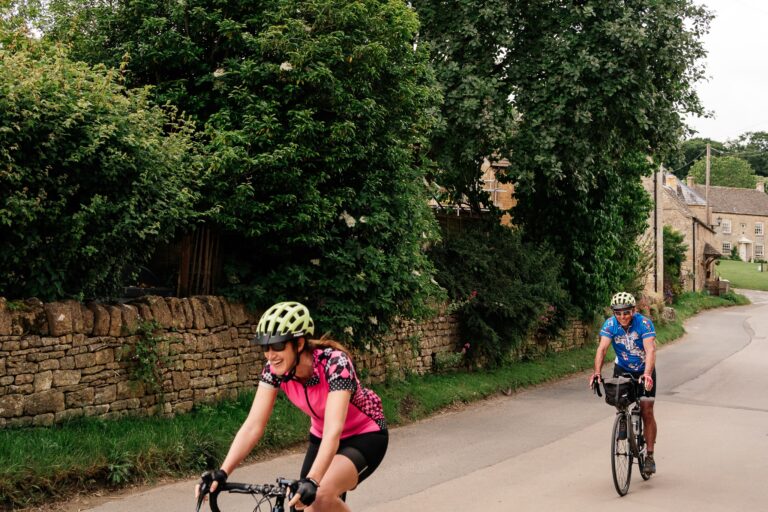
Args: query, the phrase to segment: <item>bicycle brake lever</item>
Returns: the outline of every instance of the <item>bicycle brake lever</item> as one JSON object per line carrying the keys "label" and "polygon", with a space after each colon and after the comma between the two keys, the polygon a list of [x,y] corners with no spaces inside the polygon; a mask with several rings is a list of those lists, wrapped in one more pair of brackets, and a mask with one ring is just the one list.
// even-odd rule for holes
{"label": "bicycle brake lever", "polygon": [[599,396],[597,397],[602,397],[602,392],[601,392],[598,378],[595,378],[592,383],[593,393],[597,394]]}

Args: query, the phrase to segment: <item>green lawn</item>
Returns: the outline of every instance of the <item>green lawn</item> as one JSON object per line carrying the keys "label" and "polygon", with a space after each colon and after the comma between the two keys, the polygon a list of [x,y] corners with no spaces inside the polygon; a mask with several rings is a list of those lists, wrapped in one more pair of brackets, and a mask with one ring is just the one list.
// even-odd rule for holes
{"label": "green lawn", "polygon": [[[768,291],[768,271],[759,272],[758,269],[760,263],[749,263],[740,261],[724,260],[720,260],[716,267],[717,271],[721,278],[730,280],[732,287],[747,289]],[[763,263],[763,269],[768,270],[768,264]]]}

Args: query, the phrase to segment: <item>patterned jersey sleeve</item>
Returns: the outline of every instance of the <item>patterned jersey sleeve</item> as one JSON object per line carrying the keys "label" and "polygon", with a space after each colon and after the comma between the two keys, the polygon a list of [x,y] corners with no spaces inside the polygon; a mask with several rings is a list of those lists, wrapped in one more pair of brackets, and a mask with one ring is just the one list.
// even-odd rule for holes
{"label": "patterned jersey sleeve", "polygon": [[643,316],[642,321],[643,333],[640,338],[644,340],[652,337],[656,337],[655,327],[651,319]]}
{"label": "patterned jersey sleeve", "polygon": [[612,330],[614,317],[609,317],[604,323],[600,331],[600,336],[604,336],[613,339],[613,335]]}
{"label": "patterned jersey sleeve", "polygon": [[354,394],[357,390],[358,386],[357,379],[353,365],[349,357],[342,351],[338,350],[326,349],[326,355],[329,356],[325,362],[324,369],[329,386],[330,391],[348,390]]}
{"label": "patterned jersey sleeve", "polygon": [[265,384],[271,387],[278,388],[281,382],[281,378],[272,372],[270,364],[267,362],[264,366],[263,370],[260,377],[260,382]]}

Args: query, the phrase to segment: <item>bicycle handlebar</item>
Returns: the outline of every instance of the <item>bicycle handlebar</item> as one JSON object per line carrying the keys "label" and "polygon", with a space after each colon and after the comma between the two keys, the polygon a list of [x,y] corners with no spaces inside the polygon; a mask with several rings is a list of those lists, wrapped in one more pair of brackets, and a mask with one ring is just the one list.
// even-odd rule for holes
{"label": "bicycle handlebar", "polygon": [[602,397],[602,393],[600,389],[599,381],[599,377],[597,376],[596,375],[593,379],[592,384],[592,389],[594,394],[597,394],[598,397]]}
{"label": "bicycle handlebar", "polygon": [[196,512],[199,512],[206,495],[210,496],[210,507],[212,512],[220,512],[217,501],[219,494],[224,491],[232,493],[243,494],[257,494],[269,498],[273,497],[283,499],[290,496],[288,492],[295,492],[298,481],[287,479],[281,477],[276,479],[276,484],[265,484],[261,485],[231,482],[226,482],[217,487],[216,491],[210,493],[210,485],[204,481],[201,483],[199,496],[197,502]]}

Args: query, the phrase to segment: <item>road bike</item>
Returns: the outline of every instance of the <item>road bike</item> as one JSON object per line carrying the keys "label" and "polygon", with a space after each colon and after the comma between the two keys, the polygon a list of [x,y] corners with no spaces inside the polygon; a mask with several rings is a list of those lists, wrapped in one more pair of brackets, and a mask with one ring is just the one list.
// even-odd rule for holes
{"label": "road bike", "polygon": [[[196,512],[200,512],[205,496],[209,496],[211,512],[220,512],[218,505],[218,496],[221,492],[225,492],[251,495],[255,501],[254,512],[285,512],[285,499],[290,498],[297,488],[299,481],[286,479],[281,477],[276,479],[276,484],[264,484],[262,485],[228,482],[220,484],[215,492],[210,492],[211,478],[207,479],[205,474],[200,485],[200,491],[197,502]],[[291,511],[295,510],[291,506]]]}
{"label": "road bike", "polygon": [[[645,481],[651,477],[651,473],[644,471],[644,464],[646,453],[645,439],[643,434],[644,426],[640,406],[640,400],[644,393],[644,386],[630,374],[623,374],[619,376],[603,380],[606,402],[616,408],[616,415],[613,426],[611,440],[611,463],[613,480],[616,491],[621,496],[627,495],[629,489],[632,471],[633,459],[637,462],[641,476]],[[602,397],[598,380],[595,378],[592,383],[593,390],[598,396]]]}

